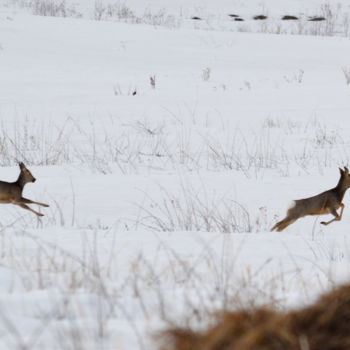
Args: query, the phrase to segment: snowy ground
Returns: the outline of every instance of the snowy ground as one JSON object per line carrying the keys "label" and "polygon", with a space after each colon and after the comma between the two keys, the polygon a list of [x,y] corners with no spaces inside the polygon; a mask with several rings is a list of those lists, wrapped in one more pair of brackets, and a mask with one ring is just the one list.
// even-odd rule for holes
{"label": "snowy ground", "polygon": [[[350,165],[350,103],[346,72],[350,75],[350,43],[344,31],[335,31],[333,36],[311,35],[273,35],[251,21],[243,32],[222,18],[232,11],[249,17],[265,10],[277,21],[278,16],[288,14],[319,15],[321,2],[275,1],[264,7],[260,1],[222,1],[222,6],[191,0],[191,4],[157,1],[139,3],[135,0],[125,3],[142,17],[146,10],[167,12],[179,20],[152,25],[130,21],[92,21],[94,1],[74,5],[85,16],[65,18],[34,16],[28,2],[12,0],[2,6],[0,13],[0,148],[1,180],[12,181],[18,176],[17,160],[25,162],[38,181],[25,187],[25,197],[51,204],[42,219],[8,204],[0,206],[0,349],[155,349],[152,336],[170,322],[203,324],[207,313],[222,307],[233,307],[242,302],[272,302],[282,308],[304,305],[324,290],[349,279],[350,242],[349,238],[350,218],[346,196],[343,220],[326,227],[320,226],[318,217],[304,218],[281,233],[268,232],[274,223],[283,216],[290,200],[311,196],[334,186],[339,178],[338,166]],[[204,24],[188,22],[191,15],[207,16]],[[341,14],[347,15],[346,1],[342,3]]]}

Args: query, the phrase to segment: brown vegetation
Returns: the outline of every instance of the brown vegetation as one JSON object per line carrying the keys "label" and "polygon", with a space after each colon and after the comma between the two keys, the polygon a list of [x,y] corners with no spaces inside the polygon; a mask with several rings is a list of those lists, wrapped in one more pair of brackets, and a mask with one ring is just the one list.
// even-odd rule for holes
{"label": "brown vegetation", "polygon": [[290,15],[286,15],[282,17],[282,20],[298,20],[299,18],[295,16]]}
{"label": "brown vegetation", "polygon": [[286,312],[281,312],[268,308],[250,309],[232,312],[224,311],[218,314],[215,325],[204,331],[200,332],[184,328],[173,328],[166,331],[161,335],[162,346],[160,350],[296,350],[350,350],[350,285],[345,285],[323,296],[312,305],[296,311]]}
{"label": "brown vegetation", "polygon": [[265,15],[256,15],[258,16],[254,16],[253,19],[256,20],[266,20],[268,17]]}
{"label": "brown vegetation", "polygon": [[317,17],[312,17],[307,20],[310,21],[323,21],[327,19],[324,17],[319,17],[315,16]]}

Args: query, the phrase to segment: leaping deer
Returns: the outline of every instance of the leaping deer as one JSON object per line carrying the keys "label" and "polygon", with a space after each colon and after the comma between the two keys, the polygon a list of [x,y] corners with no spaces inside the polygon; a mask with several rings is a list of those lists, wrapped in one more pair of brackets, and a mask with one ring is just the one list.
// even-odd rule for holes
{"label": "leaping deer", "polygon": [[[350,186],[350,177],[348,168],[344,166],[344,170],[340,168],[340,178],[336,187],[312,197],[293,201],[292,205],[288,210],[285,218],[274,225],[271,230],[281,231],[293,223],[300,218],[309,215],[318,215],[331,214],[335,217],[328,222],[322,221],[321,225],[327,225],[335,221],[340,221],[345,207],[342,201],[346,191]],[[340,214],[336,213],[338,208],[340,208]]]}
{"label": "leaping deer", "polygon": [[36,204],[45,207],[49,207],[49,205],[42,203],[30,200],[23,197],[22,196],[23,189],[26,184],[30,182],[35,182],[36,180],[29,170],[25,166],[22,162],[18,164],[20,168],[20,173],[18,179],[14,182],[10,182],[0,181],[0,203],[11,203],[19,206],[24,209],[28,210],[34,213],[38,216],[44,216],[44,215],[30,208],[27,204]]}

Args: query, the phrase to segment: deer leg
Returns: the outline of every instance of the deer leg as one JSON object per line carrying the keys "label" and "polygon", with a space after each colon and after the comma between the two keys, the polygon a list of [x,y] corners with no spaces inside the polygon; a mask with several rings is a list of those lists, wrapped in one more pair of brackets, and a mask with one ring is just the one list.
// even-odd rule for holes
{"label": "deer leg", "polygon": [[17,205],[24,209],[28,210],[32,212],[38,216],[44,216],[44,214],[42,214],[38,212],[37,212],[29,207],[25,204],[20,202],[14,202],[13,204]]}
{"label": "deer leg", "polygon": [[286,218],[277,223],[272,227],[271,231],[273,231],[275,230],[279,232],[283,230],[288,226],[295,222],[298,219],[291,218],[287,216]]}
{"label": "deer leg", "polygon": [[29,199],[22,197],[21,200],[21,202],[29,204],[36,204],[40,206],[47,207],[49,207],[49,205],[39,202],[33,201]]}
{"label": "deer leg", "polygon": [[321,224],[324,225],[328,225],[333,222],[336,221],[340,221],[342,217],[343,212],[345,205],[341,203],[340,205],[341,209],[340,214],[337,213],[336,209],[331,209],[331,214],[335,216],[336,217],[331,220],[327,222],[322,221]]}

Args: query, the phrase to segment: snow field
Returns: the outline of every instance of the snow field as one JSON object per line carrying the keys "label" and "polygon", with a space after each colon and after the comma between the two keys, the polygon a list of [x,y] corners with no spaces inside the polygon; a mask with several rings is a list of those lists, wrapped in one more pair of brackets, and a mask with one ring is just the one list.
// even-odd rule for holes
{"label": "snow field", "polygon": [[[18,8],[5,7],[0,15],[0,150],[1,180],[13,181],[18,173],[17,161],[24,161],[38,181],[25,187],[25,197],[49,203],[42,219],[9,205],[0,206],[1,229],[0,234],[0,349],[154,349],[152,336],[170,322],[204,325],[209,313],[221,307],[231,308],[246,303],[273,303],[282,308],[304,305],[333,285],[348,280],[349,243],[348,232],[350,221],[346,206],[342,222],[321,228],[318,217],[303,218],[282,233],[270,233],[269,228],[281,217],[291,200],[313,195],[334,186],[338,179],[338,166],[349,165],[349,89],[342,68],[349,66],[350,45],[347,39],[339,37],[284,36],[195,29],[187,27],[169,28],[81,19],[32,16]],[[242,12],[255,8],[239,3]],[[155,87],[149,82],[154,75]]]}

